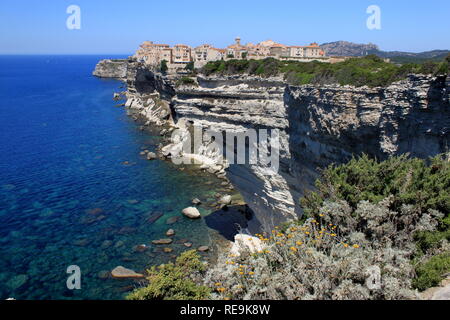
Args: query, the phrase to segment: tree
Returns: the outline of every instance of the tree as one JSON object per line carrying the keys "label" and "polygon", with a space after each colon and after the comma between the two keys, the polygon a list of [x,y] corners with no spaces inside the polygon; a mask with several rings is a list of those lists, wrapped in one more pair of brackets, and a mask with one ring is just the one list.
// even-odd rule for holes
{"label": "tree", "polygon": [[193,73],[195,68],[194,67],[194,62],[189,62],[187,65],[186,63],[185,70],[190,72]]}
{"label": "tree", "polygon": [[166,73],[168,70],[167,62],[166,60],[162,60],[160,64],[160,70],[162,73]]}

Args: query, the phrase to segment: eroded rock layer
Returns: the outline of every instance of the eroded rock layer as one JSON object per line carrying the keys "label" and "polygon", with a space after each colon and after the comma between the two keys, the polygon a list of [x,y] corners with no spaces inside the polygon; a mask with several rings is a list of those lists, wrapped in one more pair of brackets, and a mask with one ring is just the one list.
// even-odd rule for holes
{"label": "eroded rock layer", "polygon": [[[176,86],[174,80],[148,70],[134,61],[129,64],[127,73],[128,97],[127,106],[148,119],[148,123],[165,124],[182,131],[186,137],[193,126],[216,131],[232,133],[245,132],[249,129],[277,129],[279,133],[279,169],[269,175],[266,167],[260,164],[231,164],[220,160],[216,153],[206,150],[211,141],[206,141],[197,151],[196,159],[202,161],[220,175],[226,167],[226,176],[241,193],[261,223],[271,225],[300,215],[299,199],[307,188],[311,188],[319,168],[323,168],[331,163],[340,163],[349,159],[351,155],[365,153],[383,159],[391,155],[406,153],[423,158],[448,151],[450,128],[449,88],[445,78],[417,75],[383,88],[376,88],[329,85],[320,87],[308,85],[302,86],[289,86],[280,78],[261,78],[249,76],[215,77],[197,77],[197,85]],[[179,156],[184,154],[180,145],[186,138],[178,138],[162,150],[165,156]]]}

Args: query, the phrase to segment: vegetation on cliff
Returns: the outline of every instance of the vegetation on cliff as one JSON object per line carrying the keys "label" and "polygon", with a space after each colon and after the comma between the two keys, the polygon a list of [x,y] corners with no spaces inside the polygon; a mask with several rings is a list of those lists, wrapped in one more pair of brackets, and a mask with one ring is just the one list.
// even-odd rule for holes
{"label": "vegetation on cliff", "polygon": [[217,299],[413,299],[418,297],[417,289],[422,290],[438,284],[445,273],[450,272],[450,163],[447,156],[437,156],[429,160],[411,159],[406,156],[393,157],[381,163],[364,155],[345,164],[326,168],[316,183],[316,190],[308,193],[302,200],[305,217],[256,235],[264,246],[257,252],[243,252],[239,255],[228,254],[220,256],[218,263],[205,271],[195,252],[188,252],[180,261],[149,270],[150,285],[135,292],[129,296],[134,299],[177,298],[200,299],[208,298]]}
{"label": "vegetation on cliff", "polygon": [[137,289],[127,296],[127,300],[201,300],[209,297],[210,291],[208,287],[202,285],[198,285],[199,277],[205,270],[204,264],[200,261],[200,257],[194,249],[183,253],[177,258],[175,263],[170,263],[158,266],[154,266],[146,272],[148,273],[147,279],[149,283],[148,285]]}
{"label": "vegetation on cliff", "polygon": [[366,85],[370,87],[385,86],[399,80],[405,79],[407,75],[412,73],[429,74],[448,74],[450,59],[450,55],[442,62],[427,61],[422,63],[409,63],[401,65],[397,65],[387,62],[375,55],[370,55],[360,58],[352,58],[345,61],[334,64],[316,61],[309,62],[287,61],[282,61],[272,58],[268,58],[261,60],[238,60],[216,61],[207,63],[200,71],[206,75],[217,74],[222,75],[245,74],[256,75],[264,77],[283,75],[286,81],[292,85],[313,84],[325,84],[338,83],[342,85],[347,85],[362,86]]}
{"label": "vegetation on cliff", "polygon": [[317,182],[317,190],[308,194],[302,202],[307,215],[300,221],[293,222],[258,236],[265,246],[262,252],[224,257],[223,263],[208,272],[207,281],[220,283],[221,290],[215,293],[215,298],[256,299],[406,299],[418,297],[414,287],[423,290],[439,283],[443,274],[450,271],[449,240],[448,236],[450,200],[450,164],[445,157],[439,156],[427,161],[407,158],[406,156],[394,157],[380,163],[364,156],[346,164],[327,168]]}
{"label": "vegetation on cliff", "polygon": [[176,81],[175,86],[177,87],[185,85],[188,86],[198,86],[198,85],[194,78],[186,76],[184,76],[182,77]]}
{"label": "vegetation on cliff", "polygon": [[[421,219],[429,218],[426,214],[438,217],[437,224],[433,229],[422,229],[411,232],[416,246],[414,257],[417,267],[418,278],[414,281],[414,286],[421,290],[439,283],[441,279],[440,275],[450,271],[450,262],[448,254],[443,256],[439,259],[435,257],[429,263],[428,261],[440,247],[442,243],[450,241],[450,163],[447,156],[437,156],[427,161],[419,159],[409,159],[405,155],[397,157],[393,157],[383,162],[378,162],[365,156],[358,159],[354,158],[344,166],[331,166],[324,171],[321,178],[316,183],[317,191],[310,193],[302,199],[302,203],[308,216],[315,217],[317,211],[325,201],[346,201],[352,209],[356,208],[361,201],[369,201],[376,204],[385,199],[390,198],[390,204],[388,208],[392,213],[391,221],[399,220],[403,225],[413,224]],[[363,218],[357,215],[353,216],[361,226],[369,223]],[[405,216],[401,214],[404,209],[408,209]]]}

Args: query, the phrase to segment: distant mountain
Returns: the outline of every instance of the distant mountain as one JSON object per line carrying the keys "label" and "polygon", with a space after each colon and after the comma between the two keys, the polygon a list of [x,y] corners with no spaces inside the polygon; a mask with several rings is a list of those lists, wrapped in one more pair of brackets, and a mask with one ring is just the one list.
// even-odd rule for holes
{"label": "distant mountain", "polygon": [[369,43],[370,44],[358,44],[350,42],[344,41],[337,41],[335,42],[325,43],[320,46],[325,52],[329,56],[363,56],[371,53],[375,51],[380,51],[377,45]]}
{"label": "distant mountain", "polygon": [[449,50],[435,50],[418,53],[405,52],[401,51],[381,51],[378,46],[374,44],[360,44],[344,41],[337,41],[335,42],[325,43],[321,45],[322,48],[328,56],[364,56],[370,54],[375,54],[384,58],[390,58],[392,61],[401,63],[412,62],[419,62],[425,60],[435,60],[435,61],[444,59],[450,52]]}

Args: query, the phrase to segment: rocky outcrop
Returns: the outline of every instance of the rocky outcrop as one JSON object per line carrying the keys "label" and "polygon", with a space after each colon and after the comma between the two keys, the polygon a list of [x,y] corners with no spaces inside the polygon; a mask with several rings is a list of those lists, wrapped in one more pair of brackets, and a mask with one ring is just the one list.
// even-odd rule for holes
{"label": "rocky outcrop", "polygon": [[352,154],[366,153],[379,159],[384,159],[389,156],[408,153],[416,157],[424,158],[448,151],[450,135],[450,116],[449,97],[444,77],[411,76],[406,80],[395,83],[385,88],[376,88],[341,86],[324,86],[320,88],[310,86],[288,87],[285,96],[285,102],[289,107],[288,115],[290,123],[290,147],[295,163],[308,163],[312,168],[323,167],[331,163],[338,163],[348,160]]}
{"label": "rocky outcrop", "polygon": [[107,59],[99,61],[92,75],[103,78],[108,78],[125,79],[127,74],[128,60],[124,59]]}
{"label": "rocky outcrop", "polygon": [[182,214],[189,218],[193,219],[197,219],[201,217],[201,215],[197,208],[193,207],[188,207],[182,210]]}
{"label": "rocky outcrop", "polygon": [[[171,80],[147,69],[137,63],[129,64],[127,79],[128,87],[127,106],[147,119],[147,123],[166,124],[179,132],[168,146],[162,149],[163,156],[175,158],[181,156],[203,163],[202,168],[221,177],[225,175],[240,192],[261,224],[272,225],[300,215],[299,199],[306,190],[312,187],[319,168],[346,161],[354,154],[365,153],[383,159],[391,155],[406,153],[423,158],[447,151],[450,137],[450,123],[449,90],[445,78],[417,75],[383,88],[356,87],[335,85],[318,86],[289,86],[280,78],[261,78],[249,76],[209,77],[198,76],[198,86],[175,86]],[[219,151],[210,148],[215,138],[205,133],[209,130],[234,134],[245,132],[249,129],[259,129],[278,130],[279,149],[279,167],[275,171],[260,162],[249,164],[232,164]],[[199,127],[204,137],[202,144],[190,153],[183,150],[182,146],[193,133],[193,127]],[[226,154],[235,154],[237,149],[231,148]]]}
{"label": "rocky outcrop", "polygon": [[426,300],[450,300],[450,276],[449,274],[446,278],[441,281],[438,287],[433,287],[426,290],[419,295],[421,295],[421,299]]}
{"label": "rocky outcrop", "polygon": [[169,104],[170,100],[175,93],[170,81],[161,75],[155,73],[148,69],[140,63],[131,60],[129,61],[126,75],[127,91],[125,106],[134,113],[146,119],[147,126],[151,123],[161,126],[172,121],[172,116]]}

